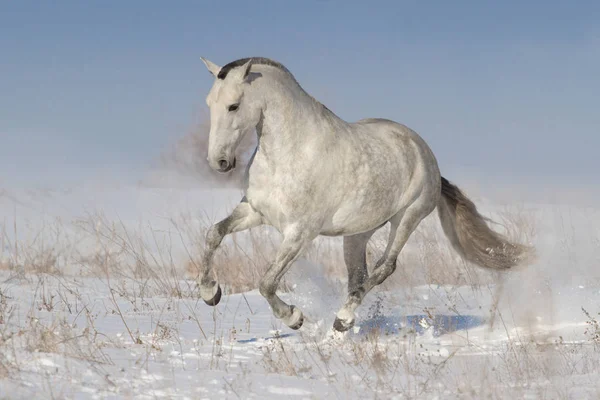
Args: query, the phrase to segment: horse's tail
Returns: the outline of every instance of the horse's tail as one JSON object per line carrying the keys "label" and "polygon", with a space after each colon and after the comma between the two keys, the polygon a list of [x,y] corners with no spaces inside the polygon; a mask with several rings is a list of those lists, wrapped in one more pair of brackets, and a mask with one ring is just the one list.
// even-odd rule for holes
{"label": "horse's tail", "polygon": [[454,249],[466,260],[474,263],[482,267],[498,270],[505,270],[531,260],[533,256],[533,249],[523,245],[513,243],[498,233],[491,230],[486,223],[487,219],[479,213],[474,203],[462,193],[460,189],[442,177],[442,194],[438,206],[438,212],[444,232],[451,242]]}

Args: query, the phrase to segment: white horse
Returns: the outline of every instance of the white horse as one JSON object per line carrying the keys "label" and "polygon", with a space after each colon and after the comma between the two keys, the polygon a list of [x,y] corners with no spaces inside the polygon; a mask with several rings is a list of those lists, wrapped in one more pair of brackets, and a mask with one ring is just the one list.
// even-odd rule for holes
{"label": "white horse", "polygon": [[[435,156],[422,138],[406,126],[386,119],[366,119],[353,123],[345,122],[303,90],[288,69],[279,63],[265,58],[248,58],[234,61],[222,67],[202,58],[215,80],[206,100],[210,110],[211,121],[208,154],[209,165],[220,173],[229,171],[236,166],[235,150],[246,133],[256,129],[259,143],[247,169],[245,196],[229,216],[208,229],[203,260],[204,271],[200,283],[200,295],[207,304],[216,306],[221,296],[220,286],[211,276],[213,253],[226,235],[265,224],[275,227],[284,236],[276,258],[260,282],[259,289],[272,308],[274,315],[294,330],[300,328],[304,318],[300,309],[283,301],[275,294],[279,282],[304,249],[319,235],[344,237],[344,257],[348,273],[348,298],[333,324],[336,330],[345,331],[354,325],[354,312],[368,292],[394,272],[399,254],[417,225],[437,207],[443,228],[454,248],[465,259],[486,268],[505,269],[520,264],[527,259],[530,248],[509,241],[490,229],[471,201],[456,187],[441,176]],[[366,245],[373,233],[388,222],[391,226],[387,248],[369,276],[366,263]]]}

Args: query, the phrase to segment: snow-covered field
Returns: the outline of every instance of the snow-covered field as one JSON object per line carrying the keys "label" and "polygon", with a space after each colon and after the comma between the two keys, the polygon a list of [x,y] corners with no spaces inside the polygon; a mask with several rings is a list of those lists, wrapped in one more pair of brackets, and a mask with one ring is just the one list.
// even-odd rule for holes
{"label": "snow-covered field", "polygon": [[[292,398],[423,398],[428,399],[501,398],[594,399],[600,397],[600,296],[600,208],[532,202],[519,207],[520,217],[511,217],[535,244],[539,257],[534,265],[499,277],[469,268],[452,258],[433,215],[409,243],[405,256],[392,282],[374,290],[359,309],[356,329],[343,335],[333,334],[331,326],[346,293],[343,275],[329,265],[339,262],[340,239],[325,239],[293,267],[286,279],[287,292],[281,295],[302,309],[307,319],[299,331],[290,330],[273,317],[266,301],[254,290],[240,291],[232,280],[218,307],[211,308],[199,300],[192,267],[201,249],[202,233],[208,222],[224,217],[240,198],[239,190],[194,190],[92,185],[63,191],[5,190],[0,193],[1,254],[0,263],[0,399],[87,398],[183,399]],[[219,264],[244,277],[247,286],[263,267],[279,237],[271,230],[260,228],[257,233],[241,233],[225,241]],[[475,197],[483,212],[502,217],[503,205]],[[443,260],[452,260],[456,273],[447,276]],[[428,271],[421,276],[414,273],[416,262]]]}

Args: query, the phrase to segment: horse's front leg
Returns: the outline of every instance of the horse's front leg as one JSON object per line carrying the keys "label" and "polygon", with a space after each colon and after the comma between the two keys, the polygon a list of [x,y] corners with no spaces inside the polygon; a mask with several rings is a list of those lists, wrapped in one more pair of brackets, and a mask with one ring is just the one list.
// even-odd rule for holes
{"label": "horse's front leg", "polygon": [[298,329],[302,326],[304,318],[302,313],[297,307],[287,304],[276,295],[277,288],[282,278],[302,252],[318,234],[308,227],[301,224],[297,224],[287,228],[283,233],[284,237],[281,245],[278,251],[276,258],[260,282],[259,289],[260,293],[266,298],[270,305],[275,316],[283,321],[288,326],[293,329]]}
{"label": "horse's front leg", "polygon": [[203,265],[204,269],[203,274],[200,280],[200,294],[203,300],[209,305],[214,306],[220,301],[221,295],[221,290],[219,284],[211,278],[212,266],[214,253],[226,235],[261,225],[263,222],[262,215],[254,209],[244,198],[241,203],[237,205],[230,216],[210,227],[206,236],[206,243],[203,258]]}

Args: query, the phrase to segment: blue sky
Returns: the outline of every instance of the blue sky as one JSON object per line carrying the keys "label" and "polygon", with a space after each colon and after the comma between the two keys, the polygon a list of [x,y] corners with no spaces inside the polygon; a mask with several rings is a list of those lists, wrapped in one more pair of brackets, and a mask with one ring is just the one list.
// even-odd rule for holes
{"label": "blue sky", "polygon": [[203,56],[221,65],[245,56],[266,56],[280,61],[290,69],[305,89],[344,119],[357,120],[366,117],[385,117],[404,123],[419,132],[432,147],[444,172],[469,171],[507,181],[575,181],[592,185],[600,183],[597,173],[600,169],[600,73],[600,2],[559,2],[553,1],[445,2],[391,1],[387,2],[283,1],[246,2],[154,1],[4,1],[0,5],[0,183],[49,184],[81,179],[96,174],[135,178],[177,137],[186,133],[207,113],[204,99],[213,81],[198,57]]}

